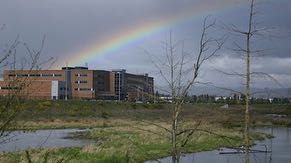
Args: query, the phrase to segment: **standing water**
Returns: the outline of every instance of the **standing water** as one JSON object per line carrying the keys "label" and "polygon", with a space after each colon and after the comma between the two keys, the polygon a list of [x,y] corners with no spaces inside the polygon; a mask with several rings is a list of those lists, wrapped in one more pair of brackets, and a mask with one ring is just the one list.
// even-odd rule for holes
{"label": "standing water", "polygon": [[[255,131],[271,134],[276,137],[272,139],[263,140],[265,141],[256,142],[256,145],[251,149],[262,150],[268,150],[273,152],[269,153],[250,153],[250,163],[291,163],[291,128],[260,128]],[[220,150],[215,150],[213,151],[201,152],[189,154],[184,155],[181,159],[180,163],[243,163],[245,155],[243,154],[219,154]],[[170,156],[159,160],[163,163],[167,163],[172,161]],[[149,161],[145,163],[153,163],[156,161]]]}
{"label": "standing water", "polygon": [[41,148],[45,147],[47,148],[68,147],[77,147],[82,146],[93,143],[93,141],[91,140],[82,140],[68,139],[64,137],[66,137],[71,133],[82,131],[84,131],[85,130],[75,129],[55,129],[51,130],[36,130],[35,132],[17,131],[10,132],[9,135],[1,139],[0,140],[1,143],[0,148],[0,152],[9,152],[29,149],[32,148]]}

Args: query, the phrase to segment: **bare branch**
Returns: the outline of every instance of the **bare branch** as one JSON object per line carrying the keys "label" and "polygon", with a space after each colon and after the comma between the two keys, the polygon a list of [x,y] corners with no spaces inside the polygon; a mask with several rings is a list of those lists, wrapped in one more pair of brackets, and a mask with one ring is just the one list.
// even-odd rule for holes
{"label": "bare branch", "polygon": [[10,54],[14,54],[17,46],[19,45],[19,36],[18,34],[14,41],[9,47],[6,51],[5,49],[6,54],[5,52],[4,57],[0,58],[0,64],[6,60],[12,55]]}

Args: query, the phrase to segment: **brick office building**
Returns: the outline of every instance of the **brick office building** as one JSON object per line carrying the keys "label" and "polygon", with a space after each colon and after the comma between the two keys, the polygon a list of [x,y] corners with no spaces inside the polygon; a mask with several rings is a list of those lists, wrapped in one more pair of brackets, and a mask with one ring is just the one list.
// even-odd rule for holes
{"label": "brick office building", "polygon": [[[50,99],[96,99],[107,100],[150,101],[153,94],[153,78],[147,75],[139,75],[129,74],[124,70],[115,70],[111,71],[97,70],[90,70],[86,67],[63,67],[62,70],[15,70],[17,71],[7,70],[4,71],[4,81],[0,81],[0,95],[5,96],[12,92],[11,90],[20,89],[23,95],[29,98]],[[23,86],[16,86],[15,81],[16,81]]]}
{"label": "brick office building", "polygon": [[13,94],[16,92],[21,95],[28,98],[46,99],[54,97],[56,99],[60,98],[64,98],[65,94],[65,83],[64,72],[61,70],[17,70],[13,71],[9,70],[4,70],[3,77],[4,81],[0,81],[0,95],[5,96],[9,94]]}

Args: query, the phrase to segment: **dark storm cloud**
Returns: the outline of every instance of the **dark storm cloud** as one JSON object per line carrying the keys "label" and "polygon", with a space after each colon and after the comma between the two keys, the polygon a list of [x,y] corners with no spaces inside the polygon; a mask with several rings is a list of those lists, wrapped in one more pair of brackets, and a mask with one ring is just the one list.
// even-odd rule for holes
{"label": "dark storm cloud", "polygon": [[[84,1],[78,0],[4,0],[0,2],[0,24],[6,24],[5,29],[0,32],[0,48],[3,48],[7,42],[11,42],[19,33],[21,41],[26,42],[32,47],[38,48],[43,35],[47,37],[43,51],[43,55],[47,57],[54,56],[59,58],[57,65],[63,65],[71,57],[70,54],[80,50],[82,48],[90,47],[92,43],[101,42],[104,38],[142,23],[162,19],[180,13],[190,6],[194,6],[198,4],[206,4],[211,5],[216,0],[124,0],[120,1],[112,0],[88,0]],[[288,0],[260,0],[261,4],[258,7],[259,14],[257,20],[262,27],[275,27],[274,33],[265,33],[277,36],[271,38],[267,37],[256,40],[254,48],[270,49],[267,53],[267,57],[257,61],[254,68],[260,71],[265,71],[274,75],[281,76],[282,80],[287,80],[291,76],[290,72],[291,30],[291,2]],[[126,68],[132,72],[153,72],[155,71],[148,58],[142,49],[146,49],[157,55],[162,54],[161,41],[164,40],[167,29],[161,33],[151,36],[139,42],[114,52],[111,58],[101,57],[96,61],[88,63],[93,68],[111,69],[114,68]],[[198,17],[185,23],[172,26],[176,40],[185,38],[190,40],[188,51],[195,51],[201,30],[201,22],[207,13]],[[218,23],[231,24],[235,24],[243,30],[246,26],[248,13],[248,5],[232,7],[216,13],[212,16]],[[242,69],[243,67],[237,65],[244,63],[228,49],[233,46],[232,42],[236,40],[241,43],[242,38],[238,37],[231,37],[222,53],[221,57],[215,59],[211,62],[207,63],[206,70],[217,68],[225,70],[231,69]],[[206,80],[221,83],[225,83],[221,77],[217,73],[210,71],[201,76]],[[217,37],[228,32],[217,29],[213,36]],[[18,56],[25,55],[25,48],[18,48]],[[236,80],[229,80],[228,83],[234,83],[239,82]]]}

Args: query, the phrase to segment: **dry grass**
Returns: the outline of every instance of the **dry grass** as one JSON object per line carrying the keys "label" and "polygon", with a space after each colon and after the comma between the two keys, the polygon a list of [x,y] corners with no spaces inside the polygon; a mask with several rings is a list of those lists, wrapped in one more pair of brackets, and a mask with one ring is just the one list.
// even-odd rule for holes
{"label": "dry grass", "polygon": [[[132,109],[130,104],[121,104],[119,109],[117,104],[87,105],[82,108],[70,110],[62,109],[62,105],[58,104],[57,108],[51,108],[55,104],[50,104],[50,107],[35,110],[29,109],[22,112],[18,120],[18,128],[25,129],[56,128],[93,128],[90,132],[76,134],[75,137],[90,139],[94,139],[97,143],[80,148],[74,148],[30,150],[33,162],[42,162],[47,154],[49,162],[55,162],[60,159],[64,159],[69,162],[141,162],[145,160],[156,159],[161,157],[170,155],[170,135],[165,128],[171,129],[170,116],[171,111],[166,104],[161,108],[157,108],[144,105],[136,105]],[[183,152],[189,152],[210,150],[228,146],[238,146],[242,144],[242,133],[240,126],[243,120],[243,110],[238,106],[233,106],[229,109],[221,109],[219,105],[214,104],[194,105],[190,104],[185,106],[183,111],[180,128],[195,128],[199,124],[198,129],[193,134],[187,145],[182,148]],[[267,123],[271,124],[275,122],[289,123],[291,119],[283,120],[276,120],[264,117],[264,114],[271,113],[285,113],[287,108],[279,110],[260,108],[253,109],[253,125],[264,125]],[[18,153],[6,153],[0,155],[0,162],[25,162],[26,157],[23,151]],[[253,134],[253,140],[262,139],[266,137],[259,134]],[[183,134],[180,139],[185,138]]]}

